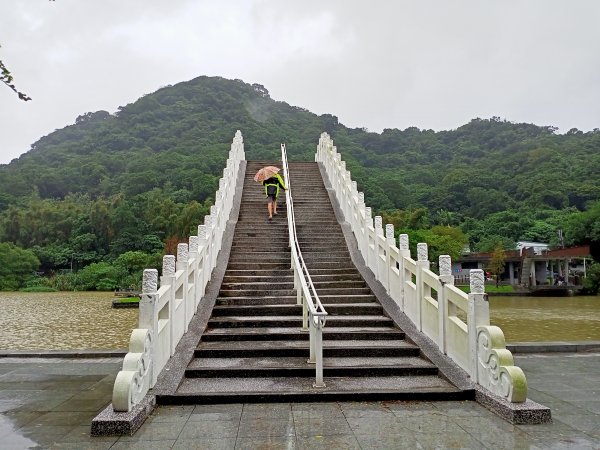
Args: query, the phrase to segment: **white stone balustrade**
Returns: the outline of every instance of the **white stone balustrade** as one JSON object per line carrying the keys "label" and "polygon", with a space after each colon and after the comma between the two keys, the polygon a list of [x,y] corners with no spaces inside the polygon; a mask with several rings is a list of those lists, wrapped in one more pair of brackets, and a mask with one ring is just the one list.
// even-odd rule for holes
{"label": "white stone balustrade", "polygon": [[112,408],[118,412],[127,412],[140,402],[156,382],[159,374],[175,351],[176,346],[187,329],[204,294],[217,260],[217,255],[221,248],[224,233],[233,205],[240,162],[245,159],[243,139],[239,129],[234,137],[222,177],[219,181],[219,189],[215,195],[215,202],[203,224],[198,226],[198,236],[190,236],[188,243],[179,243],[177,249],[177,257],[170,255],[164,256],[159,288],[158,283],[158,271],[154,269],[146,269],[144,273],[142,293],[140,304],[138,329],[133,330],[130,341],[129,351],[125,357],[122,370],[117,375],[113,390]]}
{"label": "white stone balustrade", "polygon": [[365,206],[364,195],[356,194],[357,187],[346,170],[341,157],[328,134],[323,132],[319,140],[315,160],[323,165],[342,211],[356,238],[358,246],[366,264],[399,307],[418,329],[436,343],[441,351],[452,359],[469,374],[472,380],[493,393],[515,403],[525,402],[527,394],[527,382],[523,371],[514,365],[512,355],[505,347],[504,337],[500,328],[490,325],[488,304],[484,289],[483,270],[471,270],[471,291],[468,295],[454,285],[450,257],[445,254],[439,258],[440,275],[431,272],[426,243],[417,244],[417,261],[413,260],[410,254],[408,236],[404,234],[400,235],[398,248],[393,237],[393,228],[386,225],[385,237],[381,217],[377,216],[373,222],[371,208]]}

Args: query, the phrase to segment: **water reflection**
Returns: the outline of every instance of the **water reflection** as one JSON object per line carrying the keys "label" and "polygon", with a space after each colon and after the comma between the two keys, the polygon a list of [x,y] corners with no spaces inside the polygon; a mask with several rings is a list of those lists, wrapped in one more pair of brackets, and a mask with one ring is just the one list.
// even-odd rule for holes
{"label": "water reflection", "polygon": [[111,309],[111,302],[114,298],[112,293],[86,292],[25,293],[17,292],[0,292],[0,349],[19,350],[52,349],[122,349],[128,347],[131,330],[138,325],[138,309]]}
{"label": "water reflection", "polygon": [[548,297],[498,297],[490,296],[490,320],[493,325],[497,325],[503,330],[507,342],[546,341],[573,341],[600,340],[600,296]]}

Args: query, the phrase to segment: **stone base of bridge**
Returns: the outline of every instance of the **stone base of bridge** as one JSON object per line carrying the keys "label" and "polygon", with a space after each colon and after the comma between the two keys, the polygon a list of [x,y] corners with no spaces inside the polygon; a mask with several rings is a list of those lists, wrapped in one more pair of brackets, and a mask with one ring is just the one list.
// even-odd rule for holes
{"label": "stone base of bridge", "polygon": [[156,405],[156,399],[154,395],[147,394],[140,403],[136,405],[131,411],[126,413],[114,411],[112,404],[108,405],[100,414],[93,419],[91,427],[91,436],[131,436],[137,431],[152,412]]}

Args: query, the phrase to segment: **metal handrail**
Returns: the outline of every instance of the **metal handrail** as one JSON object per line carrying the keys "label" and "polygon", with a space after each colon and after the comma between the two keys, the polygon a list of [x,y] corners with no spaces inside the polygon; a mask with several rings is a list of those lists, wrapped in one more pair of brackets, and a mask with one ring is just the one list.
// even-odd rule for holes
{"label": "metal handrail", "polygon": [[322,330],[325,324],[327,313],[319,298],[302,255],[297,237],[293,201],[285,144],[281,144],[281,150],[284,178],[287,189],[285,193],[289,234],[289,243],[291,250],[292,269],[294,269],[295,280],[295,287],[298,293],[298,300],[303,304],[303,329],[310,329],[310,354],[309,363],[316,363],[316,378],[315,387],[324,387],[323,377],[322,350]]}

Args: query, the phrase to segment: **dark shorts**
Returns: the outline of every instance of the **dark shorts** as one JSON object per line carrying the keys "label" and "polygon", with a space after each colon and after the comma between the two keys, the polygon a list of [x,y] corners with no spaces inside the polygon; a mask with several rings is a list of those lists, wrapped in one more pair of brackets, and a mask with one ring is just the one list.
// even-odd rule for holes
{"label": "dark shorts", "polygon": [[267,203],[270,204],[277,201],[277,197],[274,195],[268,195],[267,198]]}

